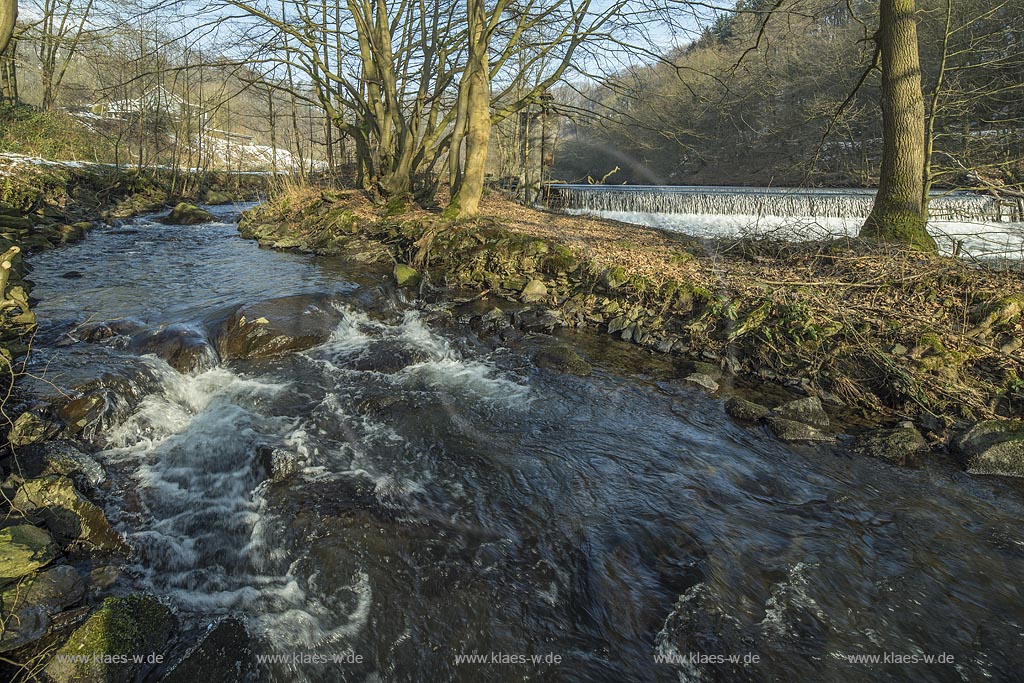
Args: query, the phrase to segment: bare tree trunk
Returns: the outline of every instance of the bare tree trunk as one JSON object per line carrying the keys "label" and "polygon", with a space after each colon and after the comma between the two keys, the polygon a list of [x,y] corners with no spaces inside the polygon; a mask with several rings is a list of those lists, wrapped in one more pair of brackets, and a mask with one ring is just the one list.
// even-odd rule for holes
{"label": "bare tree trunk", "polygon": [[915,13],[915,0],[882,0],[879,30],[877,36],[881,59],[882,84],[883,152],[878,192],[871,212],[860,232],[860,236],[867,239],[904,244],[927,251],[937,251],[937,245],[926,229],[927,209],[923,202],[925,157],[925,117]]}
{"label": "bare tree trunk", "polygon": [[946,0],[945,15],[945,26],[939,68],[934,89],[931,94],[926,121],[925,152],[925,162],[923,174],[922,204],[927,211],[931,192],[935,177],[933,166],[937,123],[942,93],[948,64],[949,48],[951,33],[952,13],[953,9],[952,0]]}
{"label": "bare tree trunk", "polygon": [[[467,0],[470,45],[468,62],[466,68],[467,79],[465,85],[468,89],[466,97],[466,149],[462,176],[456,193],[452,198],[449,212],[461,217],[472,217],[478,213],[483,191],[491,126],[490,101],[490,89],[486,11],[483,0]],[[458,154],[457,149],[452,152]]]}
{"label": "bare tree trunk", "polygon": [[17,74],[17,66],[16,53],[18,45],[18,41],[16,39],[9,42],[6,52],[0,53],[0,103],[17,104],[19,100]]}
{"label": "bare tree trunk", "polygon": [[0,54],[3,54],[12,40],[17,18],[18,10],[18,0],[0,0]]}

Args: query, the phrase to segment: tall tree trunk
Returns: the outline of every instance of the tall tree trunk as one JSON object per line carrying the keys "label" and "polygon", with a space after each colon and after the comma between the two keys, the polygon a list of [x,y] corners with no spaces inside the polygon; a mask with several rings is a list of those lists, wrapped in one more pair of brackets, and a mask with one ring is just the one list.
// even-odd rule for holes
{"label": "tall tree trunk", "polygon": [[877,38],[881,60],[882,84],[883,152],[878,192],[871,212],[860,232],[861,237],[886,242],[904,244],[927,251],[937,251],[937,245],[926,229],[927,209],[923,201],[925,156],[925,117],[915,13],[915,0],[881,0],[880,24]]}
{"label": "tall tree trunk", "polygon": [[13,40],[9,42],[6,52],[0,54],[0,104],[6,103],[13,105],[18,103],[19,99],[18,90],[16,53],[18,45],[18,40]]}
{"label": "tall tree trunk", "polygon": [[18,0],[0,0],[0,56],[5,52],[12,39],[18,12]]}
{"label": "tall tree trunk", "polygon": [[462,217],[471,217],[477,215],[483,191],[491,126],[489,65],[488,61],[487,18],[483,0],[467,0],[470,46],[464,86],[468,88],[466,99],[466,123],[465,156],[462,176],[456,194],[452,197],[449,213]]}

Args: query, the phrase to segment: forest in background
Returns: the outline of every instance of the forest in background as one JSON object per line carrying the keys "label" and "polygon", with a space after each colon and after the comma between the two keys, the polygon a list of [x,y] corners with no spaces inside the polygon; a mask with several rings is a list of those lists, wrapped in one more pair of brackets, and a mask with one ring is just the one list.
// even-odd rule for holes
{"label": "forest in background", "polygon": [[[326,128],[330,124],[305,84],[276,82],[255,63],[173,28],[175,13],[166,7],[127,3],[98,3],[92,0],[42,0],[22,5],[12,44],[0,61],[0,150],[54,159],[106,162],[137,166],[166,165],[219,170],[320,171],[327,167]],[[344,143],[339,139],[330,153],[345,159]]]}
{"label": "forest in background", "polygon": [[[873,186],[877,184],[882,147],[882,123],[878,113],[880,79],[878,69],[867,70],[875,58],[873,36],[878,24],[878,3],[861,0],[817,0],[764,21],[764,16],[776,3],[766,0],[739,0],[734,12],[721,14],[690,44],[649,62],[611,74],[600,83],[561,88],[558,97],[562,112],[552,178],[573,182],[599,181],[608,173],[607,183],[781,186]],[[1024,7],[1022,0],[921,0],[918,4],[918,30],[926,114],[935,133],[934,169],[936,186],[976,188],[1019,186],[1024,179]]]}
{"label": "forest in background", "polygon": [[[1024,71],[1024,0],[744,0],[725,6],[691,0],[594,1],[590,0],[467,0],[306,3],[295,0],[215,0],[204,6],[160,0],[138,4],[87,0],[40,0],[20,21],[0,73],[5,102],[29,102],[45,114],[61,110],[87,130],[95,158],[124,163],[249,170],[256,168],[325,175],[334,183],[359,187],[392,212],[411,205],[443,206],[449,219],[475,216],[487,181],[530,203],[546,179],[691,184],[879,186],[871,224],[885,226],[874,236],[934,248],[924,229],[930,188],[954,187],[1020,193]],[[33,122],[21,109],[11,120]],[[15,131],[12,146],[30,137]]]}

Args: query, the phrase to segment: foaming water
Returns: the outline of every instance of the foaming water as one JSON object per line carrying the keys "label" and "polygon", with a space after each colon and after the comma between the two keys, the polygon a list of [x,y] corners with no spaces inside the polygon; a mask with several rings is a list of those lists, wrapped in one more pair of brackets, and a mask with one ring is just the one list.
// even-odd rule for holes
{"label": "foaming water", "polygon": [[[1015,482],[970,477],[940,461],[920,470],[903,470],[827,447],[791,448],[728,420],[720,403],[677,381],[688,369],[603,336],[574,335],[571,340],[596,369],[586,379],[537,368],[529,358],[549,337],[500,342],[449,322],[472,313],[410,308],[380,292],[378,274],[347,264],[261,250],[235,236],[229,223],[196,230],[139,222],[36,257],[34,275],[46,325],[36,340],[48,381],[72,383],[112,375],[116,408],[104,424],[96,457],[108,471],[100,501],[133,548],[123,590],[148,590],[174,605],[187,632],[226,614],[243,619],[259,654],[359,653],[362,662],[331,665],[276,664],[265,673],[273,681],[736,681],[1015,680],[1024,662],[1018,643],[1024,631],[1022,493]],[[130,314],[150,323],[201,326],[228,306],[309,290],[345,295],[341,321],[326,343],[303,352],[228,364],[184,376],[157,360],[132,356],[121,338],[90,344],[64,336],[86,318],[106,320]],[[877,668],[850,663],[849,655],[885,653],[952,653],[955,665]],[[558,654],[561,664],[460,665],[457,654]],[[200,277],[173,296],[160,284],[185,247]],[[716,664],[692,655],[758,655],[759,664]],[[59,277],[72,268],[88,273],[87,283]]]}

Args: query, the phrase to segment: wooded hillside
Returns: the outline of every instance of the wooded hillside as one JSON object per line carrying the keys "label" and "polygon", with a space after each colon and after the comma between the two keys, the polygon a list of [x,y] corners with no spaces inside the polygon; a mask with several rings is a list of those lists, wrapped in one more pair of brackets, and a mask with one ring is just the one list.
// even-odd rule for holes
{"label": "wooded hillside", "polygon": [[[565,180],[598,179],[618,167],[606,182],[698,184],[873,186],[877,181],[883,139],[878,108],[880,82],[872,34],[878,25],[878,2],[831,0],[803,2],[763,18],[777,3],[760,0],[739,0],[735,12],[724,13],[689,46],[612,76],[602,86],[563,91],[560,96],[570,114],[561,130],[553,177]],[[968,187],[1019,184],[1024,178],[1024,3],[1020,0],[921,0],[918,4],[918,30],[927,124],[935,131],[935,184]]]}

